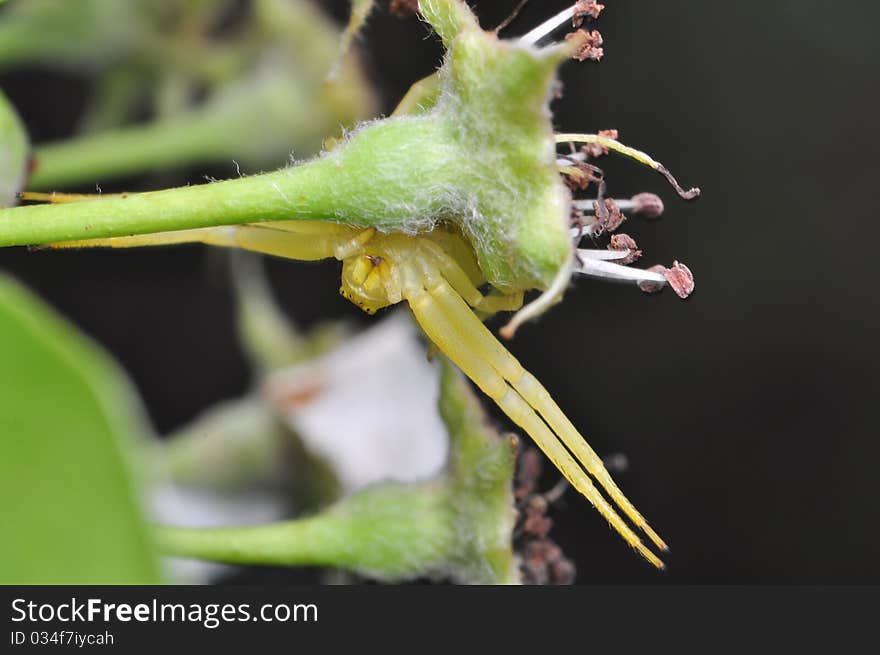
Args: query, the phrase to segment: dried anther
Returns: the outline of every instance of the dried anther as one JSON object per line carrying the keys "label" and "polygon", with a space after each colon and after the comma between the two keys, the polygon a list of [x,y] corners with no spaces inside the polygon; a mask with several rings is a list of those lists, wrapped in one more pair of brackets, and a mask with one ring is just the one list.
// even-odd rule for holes
{"label": "dried anther", "polygon": [[581,170],[576,171],[578,172],[573,172],[565,176],[564,179],[565,184],[572,190],[586,190],[590,184],[596,181],[589,173]]}
{"label": "dried anther", "polygon": [[688,267],[676,260],[671,268],[667,268],[661,265],[656,265],[648,269],[645,273],[650,273],[652,277],[639,281],[638,286],[643,292],[652,293],[658,291],[668,284],[679,297],[684,299],[691,295],[695,287],[694,276]]}
{"label": "dried anther", "polygon": [[595,213],[603,230],[607,232],[613,232],[627,219],[613,198],[607,198],[601,201],[597,200],[594,204]]}
{"label": "dried anther", "polygon": [[565,174],[564,179],[565,183],[573,190],[586,190],[590,184],[600,185],[603,181],[603,171],[599,168],[593,165],[583,162],[572,162],[572,166],[568,166],[563,169]]}
{"label": "dried anther", "polygon": [[627,255],[622,259],[616,261],[622,265],[627,265],[632,263],[639,259],[642,255],[642,251],[638,249],[636,242],[633,238],[626,234],[622,233],[612,236],[608,245],[608,250],[619,251],[626,251]]}
{"label": "dried anther", "polygon": [[523,509],[524,515],[522,522],[522,530],[524,534],[530,535],[536,537],[543,538],[547,536],[552,528],[553,522],[546,514],[548,509],[548,503],[545,498],[539,495],[533,495],[527,500]]}
{"label": "dried anther", "polygon": [[573,8],[572,26],[576,28],[580,27],[586,18],[590,18],[597,19],[604,8],[604,5],[597,3],[596,0],[579,0],[575,4]]}
{"label": "dried anther", "polygon": [[389,10],[390,8],[391,13],[399,17],[406,17],[418,13],[418,0],[391,0]]}
{"label": "dried anther", "polygon": [[662,199],[654,193],[639,193],[631,198],[632,207],[631,211],[635,214],[639,215],[647,219],[654,219],[660,217],[664,210],[664,205]]}
{"label": "dried anther", "polygon": [[573,584],[576,574],[574,564],[564,556],[560,548],[552,541],[548,539],[541,539],[527,544],[521,566],[524,584],[559,585]]}
{"label": "dried anther", "polygon": [[596,30],[588,31],[584,29],[579,29],[565,36],[567,41],[572,40],[579,40],[578,49],[571,57],[582,62],[587,59],[599,62],[604,54],[602,46],[603,40],[601,34]]}
{"label": "dried anther", "polygon": [[688,267],[674,260],[672,268],[664,270],[664,276],[671,287],[679,297],[683,299],[688,297],[693,291],[695,287],[694,276]]}
{"label": "dried anther", "polygon": [[547,537],[554,523],[547,515],[551,505],[561,495],[561,490],[555,489],[547,493],[538,493],[537,489],[542,467],[542,463],[538,452],[530,447],[521,451],[518,457],[514,493],[519,513],[515,535],[515,544],[520,563],[520,569],[523,584],[572,584],[576,576],[576,570],[573,563],[565,557],[558,545]]}
{"label": "dried anther", "polygon": [[532,448],[526,448],[521,451],[518,458],[515,478],[514,497],[519,504],[535,492],[542,467],[540,456],[538,451]]}

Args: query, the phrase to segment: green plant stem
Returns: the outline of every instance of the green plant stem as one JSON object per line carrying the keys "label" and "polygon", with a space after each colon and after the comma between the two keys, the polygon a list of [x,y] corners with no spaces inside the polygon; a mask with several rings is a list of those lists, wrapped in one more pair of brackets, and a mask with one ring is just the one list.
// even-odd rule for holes
{"label": "green plant stem", "polygon": [[275,185],[285,181],[285,189],[300,187],[313,191],[313,185],[307,184],[313,173],[312,167],[300,167],[287,176],[279,173],[259,178],[260,184],[255,185],[256,178],[231,180],[215,184],[188,187],[60,205],[36,205],[15,208],[2,212],[2,245],[34,245],[56,242],[136,234],[296,217],[297,208],[308,214],[318,202],[314,193],[309,194],[306,201],[291,208],[282,196],[283,191],[272,192]]}
{"label": "green plant stem", "polygon": [[[437,162],[427,153],[419,160],[420,166],[413,166],[406,146],[412,143],[430,144],[438,141],[433,121],[409,119],[379,124],[329,155],[275,172],[209,184],[56,205],[35,205],[12,208],[0,212],[0,246],[35,245],[57,242],[276,220],[337,220],[366,227],[379,225],[403,230],[413,218],[440,214],[445,200],[443,195],[423,192],[424,186],[451,184],[459,174],[450,161]],[[409,202],[389,207],[389,197]]]}
{"label": "green plant stem", "polygon": [[35,190],[58,188],[89,182],[104,183],[115,178],[150,170],[173,168],[210,161],[228,154],[229,149],[217,134],[194,116],[186,116],[177,119],[136,126],[40,146],[36,150],[37,168],[29,183],[29,187]]}
{"label": "green plant stem", "polygon": [[231,563],[244,563],[270,565],[311,565],[341,567],[386,580],[404,579],[441,569],[445,554],[454,548],[454,533],[450,528],[450,518],[442,487],[427,485],[414,489],[405,485],[389,485],[373,488],[340,502],[328,511],[309,518],[255,527],[200,529],[165,527],[156,529],[159,548],[167,554]]}
{"label": "green plant stem", "polygon": [[325,135],[338,128],[339,121],[347,122],[359,113],[343,99],[334,106],[325,101],[314,101],[314,91],[303,81],[294,80],[290,71],[274,65],[221,91],[203,106],[146,123],[43,145],[36,147],[36,169],[28,185],[35,190],[61,188],[84,183],[105,183],[122,176],[208,163],[225,161],[230,167],[234,160],[244,164],[273,161],[279,164],[286,162],[292,148],[314,153]]}

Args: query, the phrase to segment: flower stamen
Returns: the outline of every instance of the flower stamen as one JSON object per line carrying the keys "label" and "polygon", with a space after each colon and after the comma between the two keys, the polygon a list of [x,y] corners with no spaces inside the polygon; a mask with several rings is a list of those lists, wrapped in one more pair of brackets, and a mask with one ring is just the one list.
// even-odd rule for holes
{"label": "flower stamen", "polygon": [[[656,195],[652,193],[641,193],[635,195],[629,199],[614,199],[614,201],[620,211],[626,214],[638,215],[644,218],[652,219],[657,218],[664,212],[664,206],[662,200]],[[591,215],[595,213],[595,204],[599,199],[577,199],[572,202],[573,207],[586,215]]]}
{"label": "flower stamen", "polygon": [[667,168],[643,152],[623,144],[609,137],[599,134],[562,133],[556,135],[556,143],[568,143],[594,144],[619,153],[647,166],[664,176],[670,184],[683,199],[688,200],[694,199],[700,195],[700,188],[694,187],[685,191],[679,184]]}
{"label": "flower stamen", "polygon": [[554,16],[548,19],[530,31],[519,39],[519,42],[524,45],[531,46],[537,45],[540,41],[549,36],[560,27],[569,21],[573,20],[579,3],[575,4],[561,11]]}
{"label": "flower stamen", "polygon": [[597,257],[592,250],[578,249],[574,272],[590,277],[614,281],[635,283],[642,291],[650,293],[661,290],[668,284],[681,299],[687,298],[693,291],[695,287],[693,275],[687,266],[675,260],[671,268],[660,266],[654,266],[648,269],[642,269],[632,268]]}

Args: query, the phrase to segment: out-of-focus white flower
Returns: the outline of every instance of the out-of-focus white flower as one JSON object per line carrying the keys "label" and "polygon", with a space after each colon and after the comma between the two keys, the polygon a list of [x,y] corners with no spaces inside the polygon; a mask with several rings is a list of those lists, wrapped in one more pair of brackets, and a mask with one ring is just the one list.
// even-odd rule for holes
{"label": "out-of-focus white flower", "polygon": [[439,374],[427,359],[412,322],[402,313],[395,313],[377,325],[350,339],[329,353],[307,363],[271,373],[263,386],[265,394],[310,450],[326,459],[333,467],[347,494],[371,483],[386,480],[409,481],[426,479],[441,471],[448,451],[446,431],[437,411]]}

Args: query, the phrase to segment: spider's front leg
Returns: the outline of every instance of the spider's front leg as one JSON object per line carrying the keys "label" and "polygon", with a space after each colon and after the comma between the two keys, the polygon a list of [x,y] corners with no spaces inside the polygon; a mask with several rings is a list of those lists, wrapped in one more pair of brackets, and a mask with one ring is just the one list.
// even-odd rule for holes
{"label": "spider's front leg", "polygon": [[656,567],[663,568],[663,563],[640,539],[595,486],[587,473],[592,476],[635,525],[642,529],[658,548],[666,551],[666,545],[618,488],[600,459],[574,427],[541,384],[520,365],[474,314],[447,277],[449,266],[437,266],[432,257],[408,258],[402,272],[404,283],[403,293],[420,325],[432,341],[485,393],[518,425],[525,430],[568,480],[600,513],[626,541]]}
{"label": "spider's front leg", "polygon": [[360,229],[338,224],[319,221],[277,221],[263,223],[191,229],[138,235],[58,242],[46,246],[55,249],[96,247],[117,248],[128,248],[198,243],[214,246],[237,248],[294,260],[313,261],[330,258],[344,259],[357,250],[373,236],[375,229]]}
{"label": "spider's front leg", "polygon": [[[515,311],[523,305],[523,293],[483,295],[476,286],[475,281],[459,263],[438,244],[425,238],[420,244],[420,248],[428,262],[433,265],[465,302],[473,308],[487,315],[491,315],[503,311]],[[476,281],[483,281],[481,277]]]}

